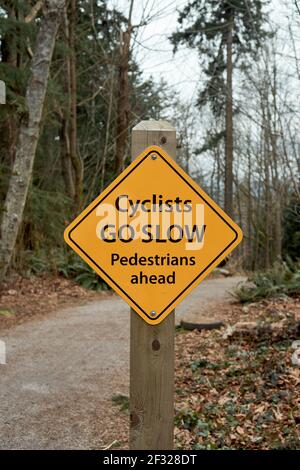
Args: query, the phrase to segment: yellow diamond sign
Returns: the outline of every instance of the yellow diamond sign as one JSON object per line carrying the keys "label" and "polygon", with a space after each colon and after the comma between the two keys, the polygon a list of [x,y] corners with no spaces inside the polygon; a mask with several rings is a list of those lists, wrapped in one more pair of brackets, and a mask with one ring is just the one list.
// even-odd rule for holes
{"label": "yellow diamond sign", "polygon": [[65,241],[149,324],[159,324],[188,293],[208,275],[242,240],[242,231],[206,193],[158,146],[150,146],[72,222],[65,231]]}

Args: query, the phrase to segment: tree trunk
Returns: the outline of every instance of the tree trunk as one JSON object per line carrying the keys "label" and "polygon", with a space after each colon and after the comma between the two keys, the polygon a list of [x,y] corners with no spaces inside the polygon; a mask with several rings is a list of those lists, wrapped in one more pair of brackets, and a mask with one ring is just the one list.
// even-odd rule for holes
{"label": "tree trunk", "polygon": [[73,171],[72,162],[70,156],[70,141],[69,137],[67,120],[64,114],[64,110],[62,110],[61,115],[60,143],[60,151],[62,170],[62,174],[67,194],[73,201],[75,198],[75,191]]}
{"label": "tree trunk", "polygon": [[[65,186],[66,193],[74,203],[75,197],[75,174],[71,158],[70,145],[70,105],[71,101],[70,82],[70,55],[68,54],[65,59],[65,65],[67,73],[62,78],[62,85],[64,94],[66,97],[66,104],[58,107],[57,112],[61,124],[60,131],[60,151],[62,175]],[[70,46],[68,9],[66,4],[64,10],[64,36],[66,48]]]}
{"label": "tree trunk", "polygon": [[217,162],[217,191],[216,200],[218,204],[221,204],[221,177],[222,179],[221,170],[221,162],[220,147],[218,143],[216,150]]}
{"label": "tree trunk", "polygon": [[274,231],[274,257],[276,261],[280,261],[282,257],[282,218],[281,197],[281,190],[277,195],[276,199],[275,200],[275,219],[274,224],[275,222]]}
{"label": "tree trunk", "polygon": [[251,270],[252,268],[252,211],[253,213],[252,206],[252,193],[251,188],[252,190],[251,169],[251,154],[250,149],[249,147],[248,154],[248,182],[247,180],[248,186],[247,191],[248,195],[247,214],[247,233],[248,237],[247,246],[247,269]]}
{"label": "tree trunk", "polygon": [[[276,61],[273,66],[273,83],[271,87],[273,106],[273,128],[270,134],[271,147],[274,172],[273,183],[273,187],[275,191],[274,198],[274,248],[274,259],[278,261],[282,259],[282,187],[280,182],[279,169],[279,158],[277,144],[277,140],[279,135],[277,131],[277,112],[278,108],[277,103],[277,72]],[[272,117],[270,107],[268,107],[269,121],[271,127]]]}
{"label": "tree trunk", "polygon": [[232,56],[233,34],[233,12],[232,8],[229,8],[228,12],[227,51],[227,62],[226,66],[227,72],[226,97],[226,131],[225,154],[225,211],[228,215],[233,216],[233,100],[232,79],[233,71]]}
{"label": "tree trunk", "polygon": [[25,100],[28,112],[26,117],[21,124],[17,146],[15,159],[5,202],[1,228],[2,239],[0,273],[0,281],[4,279],[6,273],[11,261],[18,233],[22,222],[25,203],[32,174],[33,166],[40,129],[41,120],[47,85],[50,65],[54,48],[56,36],[62,15],[62,9],[64,4],[64,0],[48,0],[45,4],[44,9],[44,13],[37,39],[36,46],[36,50],[32,60],[31,73],[26,92]]}
{"label": "tree trunk", "polygon": [[121,33],[120,50],[119,77],[119,83],[117,103],[117,127],[116,146],[115,169],[117,176],[123,169],[126,150],[128,142],[129,120],[130,109],[129,88],[129,82],[128,77],[130,53],[130,44],[132,29],[131,20],[134,2],[134,0],[131,0],[129,8],[128,26],[126,31]]}
{"label": "tree trunk", "polygon": [[76,67],[76,53],[75,36],[76,14],[76,0],[71,0],[69,15],[69,32],[68,36],[69,42],[69,76],[70,84],[69,82],[70,102],[70,156],[74,170],[75,180],[75,185],[74,208],[75,214],[80,208],[82,197],[83,175],[83,168],[81,160],[78,154],[77,143],[77,90]]}
{"label": "tree trunk", "polygon": [[129,70],[129,54],[131,30],[129,27],[128,30],[121,34],[121,46],[119,70],[119,83],[117,103],[117,127],[116,146],[115,169],[117,175],[123,170],[124,160],[128,139],[129,115],[130,108],[129,99],[128,68]]}
{"label": "tree trunk", "polygon": [[108,149],[110,131],[111,123],[111,118],[113,101],[114,83],[113,69],[111,69],[110,80],[110,90],[109,103],[107,115],[106,131],[105,136],[105,142],[102,161],[101,174],[101,184],[100,186],[102,191],[104,187],[105,178],[106,164]]}
{"label": "tree trunk", "polygon": [[272,223],[271,204],[270,172],[270,130],[269,123],[267,117],[268,98],[267,93],[268,93],[267,89],[264,93],[262,107],[263,126],[264,132],[264,178],[265,200],[265,247],[264,245],[265,253],[265,269],[270,269],[270,252],[271,230]]}

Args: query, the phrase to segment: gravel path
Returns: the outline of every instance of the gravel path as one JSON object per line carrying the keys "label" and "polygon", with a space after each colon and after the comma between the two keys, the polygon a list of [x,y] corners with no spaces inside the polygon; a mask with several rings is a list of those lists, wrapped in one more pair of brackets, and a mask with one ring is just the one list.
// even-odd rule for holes
{"label": "gravel path", "polygon": [[[0,340],[5,341],[7,350],[7,365],[0,365],[0,449],[98,449],[108,444],[113,439],[118,439],[117,425],[120,418],[117,407],[111,405],[111,396],[116,393],[128,394],[129,357],[129,309],[125,303],[115,295],[106,299],[90,303],[83,306],[68,308],[43,318],[27,322],[9,330],[0,336]],[[199,285],[176,310],[177,322],[182,318],[192,321],[210,321],[209,310],[209,303],[223,300],[228,301],[227,291],[232,289],[242,278],[233,278],[208,280]]]}

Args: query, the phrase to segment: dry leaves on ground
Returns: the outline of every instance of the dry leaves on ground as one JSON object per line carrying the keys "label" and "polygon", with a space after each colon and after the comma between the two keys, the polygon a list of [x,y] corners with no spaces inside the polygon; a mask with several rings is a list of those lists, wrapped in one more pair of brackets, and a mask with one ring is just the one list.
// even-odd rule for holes
{"label": "dry leaves on ground", "polygon": [[[295,337],[295,330],[286,330],[284,336],[275,337],[237,337],[224,339],[222,330],[216,331],[182,333],[177,335],[176,345],[176,447],[183,449],[300,449],[300,369],[293,366],[291,359],[293,351],[291,346]],[[299,299],[265,301],[243,308],[237,305],[224,307],[221,319],[228,324],[233,324],[239,321],[256,321],[259,325],[263,322],[289,321],[293,324],[293,319],[298,318],[300,309]]]}
{"label": "dry leaves on ground", "polygon": [[44,315],[61,307],[83,303],[92,300],[100,299],[112,294],[109,291],[97,292],[83,288],[73,281],[57,276],[31,276],[29,279],[15,274],[9,283],[5,283],[1,286],[0,309],[0,328],[5,328],[30,319],[34,316]]}

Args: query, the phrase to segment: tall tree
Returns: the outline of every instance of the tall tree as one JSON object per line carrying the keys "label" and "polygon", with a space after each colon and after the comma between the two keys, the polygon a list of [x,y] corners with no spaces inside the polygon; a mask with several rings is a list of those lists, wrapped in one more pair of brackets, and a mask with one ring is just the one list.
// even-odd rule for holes
{"label": "tall tree", "polygon": [[232,216],[233,210],[233,75],[234,68],[240,63],[245,65],[247,56],[256,54],[264,38],[269,34],[264,29],[265,15],[262,10],[269,0],[192,0],[179,13],[179,28],[171,37],[175,52],[181,43],[198,49],[200,59],[207,79],[199,93],[198,107],[202,107],[209,102],[215,115],[219,116],[222,112],[225,116],[225,211]]}
{"label": "tall tree", "polygon": [[41,119],[48,81],[49,71],[57,33],[61,19],[63,15],[64,0],[49,0],[44,2],[43,7],[43,16],[37,38],[36,49],[32,59],[30,78],[27,87],[25,101],[27,112],[23,119],[20,127],[15,159],[4,206],[3,216],[1,226],[2,245],[1,248],[0,281],[4,278],[11,261],[19,229],[22,222],[24,209],[32,174],[33,167],[40,130]]}

